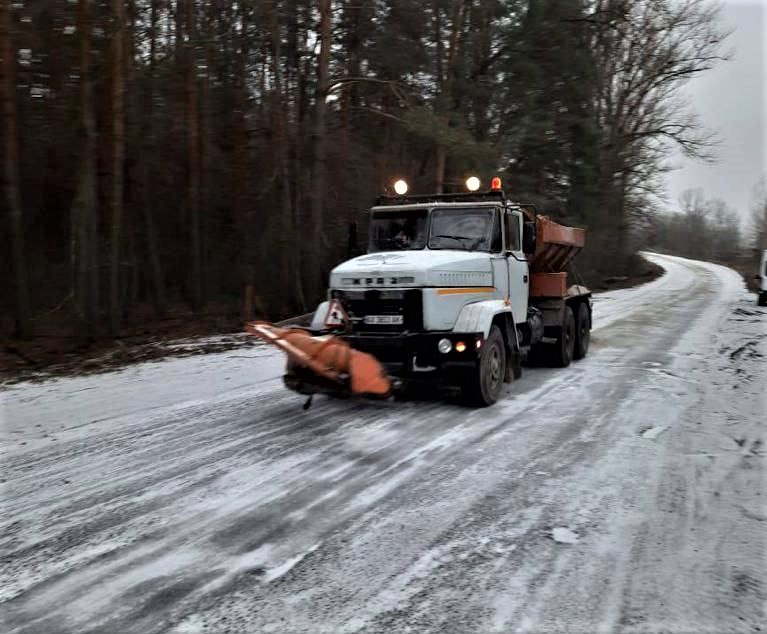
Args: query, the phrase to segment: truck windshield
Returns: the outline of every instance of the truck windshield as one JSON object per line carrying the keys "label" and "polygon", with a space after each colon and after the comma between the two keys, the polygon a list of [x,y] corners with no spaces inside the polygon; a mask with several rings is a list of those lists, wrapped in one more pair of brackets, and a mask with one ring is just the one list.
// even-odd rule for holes
{"label": "truck windshield", "polygon": [[436,249],[482,250],[491,251],[491,238],[493,227],[493,210],[488,208],[458,208],[454,209],[436,208],[431,213],[431,226],[429,242],[429,248]]}
{"label": "truck windshield", "polygon": [[423,249],[426,243],[427,209],[415,209],[405,210],[399,209],[397,210],[376,212],[371,215],[369,252],[374,252],[388,250],[412,250]]}

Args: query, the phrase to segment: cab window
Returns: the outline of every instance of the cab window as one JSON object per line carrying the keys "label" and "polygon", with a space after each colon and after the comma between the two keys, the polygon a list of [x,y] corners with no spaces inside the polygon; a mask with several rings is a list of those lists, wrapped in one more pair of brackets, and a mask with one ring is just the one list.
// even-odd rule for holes
{"label": "cab window", "polygon": [[521,249],[520,238],[520,229],[519,216],[511,212],[505,212],[506,248],[511,251],[518,251]]}
{"label": "cab window", "polygon": [[419,250],[425,248],[428,215],[426,209],[394,209],[372,213],[370,224],[368,253],[391,250]]}
{"label": "cab window", "polygon": [[445,249],[475,251],[489,251],[491,247],[491,239],[496,212],[491,208],[484,207],[474,208],[461,207],[457,208],[436,207],[431,214],[431,222],[428,246],[431,249]]}
{"label": "cab window", "polygon": [[501,226],[501,221],[499,213],[495,213],[494,216],[493,228],[491,244],[491,252],[500,253],[503,249],[502,231]]}

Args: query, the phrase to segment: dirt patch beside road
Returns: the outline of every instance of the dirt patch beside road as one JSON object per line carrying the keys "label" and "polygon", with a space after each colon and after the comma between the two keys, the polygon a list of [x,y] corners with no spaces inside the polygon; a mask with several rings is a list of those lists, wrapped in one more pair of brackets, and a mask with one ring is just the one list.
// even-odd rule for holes
{"label": "dirt patch beside road", "polygon": [[[194,318],[165,320],[156,325],[134,330],[119,338],[99,340],[87,343],[79,343],[71,337],[57,336],[35,337],[25,340],[7,340],[0,343],[0,381],[10,384],[28,380],[39,381],[52,377],[91,374],[110,371],[141,362],[222,352],[261,345],[254,337],[238,330],[243,326],[237,319],[220,317]],[[285,325],[306,322],[309,316],[304,315],[278,323]]]}

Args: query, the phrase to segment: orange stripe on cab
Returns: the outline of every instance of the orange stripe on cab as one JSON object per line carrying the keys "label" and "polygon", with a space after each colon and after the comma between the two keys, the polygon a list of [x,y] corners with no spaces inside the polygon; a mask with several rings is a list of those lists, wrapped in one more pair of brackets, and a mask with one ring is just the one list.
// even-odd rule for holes
{"label": "orange stripe on cab", "polygon": [[479,293],[491,293],[496,291],[496,287],[462,287],[458,288],[448,288],[438,289],[438,295],[466,294]]}

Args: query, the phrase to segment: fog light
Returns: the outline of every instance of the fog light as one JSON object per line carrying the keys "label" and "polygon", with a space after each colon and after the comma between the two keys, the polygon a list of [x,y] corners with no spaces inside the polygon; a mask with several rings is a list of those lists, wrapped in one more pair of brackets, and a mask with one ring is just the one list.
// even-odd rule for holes
{"label": "fog light", "polygon": [[455,348],[457,352],[461,353],[465,351],[466,350],[466,346],[464,342],[460,341],[456,343]]}
{"label": "fog light", "polygon": [[452,342],[448,339],[444,338],[438,341],[438,349],[440,353],[445,354],[449,353],[452,349]]}

